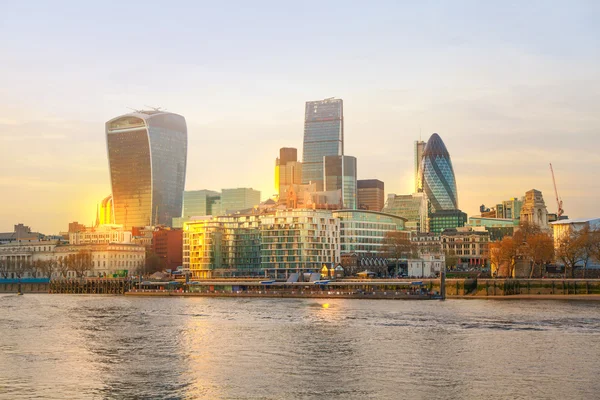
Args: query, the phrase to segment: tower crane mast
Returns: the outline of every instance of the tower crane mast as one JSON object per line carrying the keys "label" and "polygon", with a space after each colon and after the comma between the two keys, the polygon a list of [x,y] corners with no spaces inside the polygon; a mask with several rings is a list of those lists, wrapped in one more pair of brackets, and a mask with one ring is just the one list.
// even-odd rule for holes
{"label": "tower crane mast", "polygon": [[559,197],[556,184],[555,177],[552,165],[550,162],[550,169],[551,171],[554,188],[557,205],[558,207],[557,214],[558,220],[564,213],[564,211],[562,207],[563,206],[563,202],[562,201]]}

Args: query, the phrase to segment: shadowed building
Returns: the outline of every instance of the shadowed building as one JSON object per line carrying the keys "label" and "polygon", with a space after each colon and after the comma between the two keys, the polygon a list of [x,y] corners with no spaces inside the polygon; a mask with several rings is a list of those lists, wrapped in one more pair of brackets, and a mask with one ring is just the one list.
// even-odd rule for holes
{"label": "shadowed building", "polygon": [[355,157],[351,156],[326,156],[324,159],[324,188],[325,192],[329,192],[339,190],[341,191],[340,207],[343,209],[357,209],[357,161]]}
{"label": "shadowed building", "polygon": [[160,224],[171,225],[172,218],[181,216],[183,191],[185,183],[187,152],[187,130],[185,118],[176,114],[155,110],[150,111],[138,111],[112,119],[106,123],[107,146],[112,189],[114,215],[113,219],[116,224],[121,224],[127,229],[136,226],[147,226]]}
{"label": "shadowed building", "polygon": [[343,121],[343,101],[340,99],[331,98],[320,101],[310,101],[306,103],[305,110],[304,138],[303,143],[302,178],[302,183],[307,184],[312,182],[317,184],[317,191],[323,191],[324,169],[324,157],[329,156],[340,156],[344,154],[343,147],[344,136]]}
{"label": "shadowed building", "polygon": [[419,192],[422,188],[420,186],[420,168],[424,151],[426,144],[426,142],[420,140],[414,142],[414,170],[415,192]]}
{"label": "shadowed building", "polygon": [[376,179],[370,179],[366,180],[357,180],[357,204],[359,209],[364,209],[374,211],[380,211],[383,209],[385,200],[384,193],[384,182]]}

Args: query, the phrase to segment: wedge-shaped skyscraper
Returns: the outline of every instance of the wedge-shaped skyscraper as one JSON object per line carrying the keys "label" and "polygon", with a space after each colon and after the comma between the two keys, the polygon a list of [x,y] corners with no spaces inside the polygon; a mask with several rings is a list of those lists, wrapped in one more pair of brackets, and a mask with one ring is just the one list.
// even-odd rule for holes
{"label": "wedge-shaped skyscraper", "polygon": [[458,200],[455,176],[450,156],[442,140],[438,134],[434,133],[427,142],[422,157],[420,171],[419,184],[430,204],[431,212],[435,212],[445,210],[458,210]]}
{"label": "wedge-shaped skyscraper", "polygon": [[184,117],[176,114],[155,110],[151,111],[139,111],[112,119],[106,123],[107,146],[112,189],[115,224],[123,224],[127,230],[133,227],[162,224],[171,225],[172,218],[181,216],[183,193],[185,184],[187,153],[187,129]]}

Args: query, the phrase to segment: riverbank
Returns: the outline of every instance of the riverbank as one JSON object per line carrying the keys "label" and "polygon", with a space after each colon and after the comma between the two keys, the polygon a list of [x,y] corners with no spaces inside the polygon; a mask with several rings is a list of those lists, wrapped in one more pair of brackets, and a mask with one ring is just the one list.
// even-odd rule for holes
{"label": "riverbank", "polygon": [[565,300],[572,301],[570,300],[581,301],[600,301],[600,295],[594,294],[557,294],[553,295],[543,294],[532,294],[528,295],[522,294],[517,294],[519,295],[485,296],[466,295],[458,296],[455,295],[451,296],[447,296],[447,299],[455,299],[478,300]]}

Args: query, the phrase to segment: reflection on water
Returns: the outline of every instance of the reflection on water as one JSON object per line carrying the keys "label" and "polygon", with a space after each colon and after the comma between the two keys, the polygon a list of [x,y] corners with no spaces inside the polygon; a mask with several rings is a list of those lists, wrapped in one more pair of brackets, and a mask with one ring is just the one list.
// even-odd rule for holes
{"label": "reflection on water", "polygon": [[600,388],[597,373],[600,369],[600,316],[597,303],[546,301],[422,301],[281,299],[177,298],[146,298],[52,295],[0,295],[0,398],[23,399],[36,398],[237,398],[287,399],[294,398],[415,398],[419,399],[488,398],[597,398]]}

